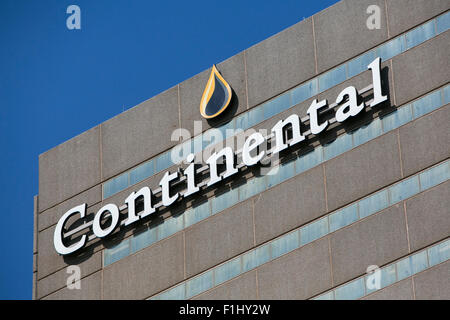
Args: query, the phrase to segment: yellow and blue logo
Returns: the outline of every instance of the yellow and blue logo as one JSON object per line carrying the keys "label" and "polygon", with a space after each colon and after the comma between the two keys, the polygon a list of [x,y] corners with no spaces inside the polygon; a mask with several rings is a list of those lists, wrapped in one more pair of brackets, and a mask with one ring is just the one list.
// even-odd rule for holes
{"label": "yellow and blue logo", "polygon": [[202,96],[200,104],[200,112],[203,117],[207,119],[213,118],[221,114],[227,108],[230,103],[232,95],[231,87],[220,74],[214,64],[211,73]]}

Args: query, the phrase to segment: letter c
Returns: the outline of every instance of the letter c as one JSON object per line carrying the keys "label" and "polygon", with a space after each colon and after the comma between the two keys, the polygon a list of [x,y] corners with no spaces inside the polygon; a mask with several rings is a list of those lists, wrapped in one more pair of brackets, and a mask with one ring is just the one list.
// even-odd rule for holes
{"label": "letter c", "polygon": [[83,235],[77,243],[67,247],[63,244],[62,237],[63,237],[62,232],[64,226],[69,217],[77,213],[80,213],[80,217],[83,218],[85,217],[87,203],[75,207],[65,213],[59,220],[56,226],[54,233],[54,245],[55,249],[58,253],[62,255],[66,255],[76,251],[82,247],[83,247],[86,241],[86,235]]}

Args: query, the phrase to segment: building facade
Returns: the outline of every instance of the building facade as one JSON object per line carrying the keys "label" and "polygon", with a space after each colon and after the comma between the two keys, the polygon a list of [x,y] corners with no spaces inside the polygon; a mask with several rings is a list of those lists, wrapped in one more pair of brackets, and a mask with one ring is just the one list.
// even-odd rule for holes
{"label": "building facade", "polygon": [[[216,65],[218,72],[231,89],[229,105],[215,117],[207,120],[198,109],[213,69],[208,69],[125,112],[40,155],[39,160],[39,194],[35,198],[33,299],[450,299],[450,109],[449,60],[450,44],[450,1],[443,0],[344,0]],[[260,131],[268,145],[249,153],[254,157],[265,149],[266,159],[250,164],[243,156],[249,136]],[[213,165],[206,165],[206,159],[229,147],[236,155],[216,167],[218,181],[211,184]],[[379,26],[367,14],[370,6],[379,14]],[[189,153],[195,154],[195,166],[183,161]],[[191,132],[191,139],[174,140],[183,132]],[[196,177],[190,182],[187,172],[191,167]],[[301,121],[288,123],[294,114]],[[280,136],[273,130],[282,125]],[[65,252],[57,250],[59,240]],[[311,109],[323,101],[321,108]]]}

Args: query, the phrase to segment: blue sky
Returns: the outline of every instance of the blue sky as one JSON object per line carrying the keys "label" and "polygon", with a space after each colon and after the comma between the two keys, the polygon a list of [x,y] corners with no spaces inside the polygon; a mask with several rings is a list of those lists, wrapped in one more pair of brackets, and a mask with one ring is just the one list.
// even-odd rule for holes
{"label": "blue sky", "polygon": [[[56,0],[47,1],[0,0],[0,113],[1,181],[0,254],[0,299],[31,299],[32,292],[33,208],[33,196],[38,194],[38,155],[196,74],[337,2],[337,0],[229,1],[216,1],[76,0],[72,1]],[[81,30],[68,30],[66,26],[66,9],[73,3],[81,8]]]}

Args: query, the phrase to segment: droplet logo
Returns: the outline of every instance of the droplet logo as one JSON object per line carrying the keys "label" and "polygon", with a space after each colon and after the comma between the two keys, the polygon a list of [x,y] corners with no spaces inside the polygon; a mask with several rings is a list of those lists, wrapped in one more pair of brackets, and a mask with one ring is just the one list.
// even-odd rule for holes
{"label": "droplet logo", "polygon": [[215,117],[222,113],[228,106],[230,104],[232,93],[230,86],[220,74],[214,64],[212,70],[204,91],[202,97],[200,104],[200,112],[203,117],[207,119],[210,119]]}

